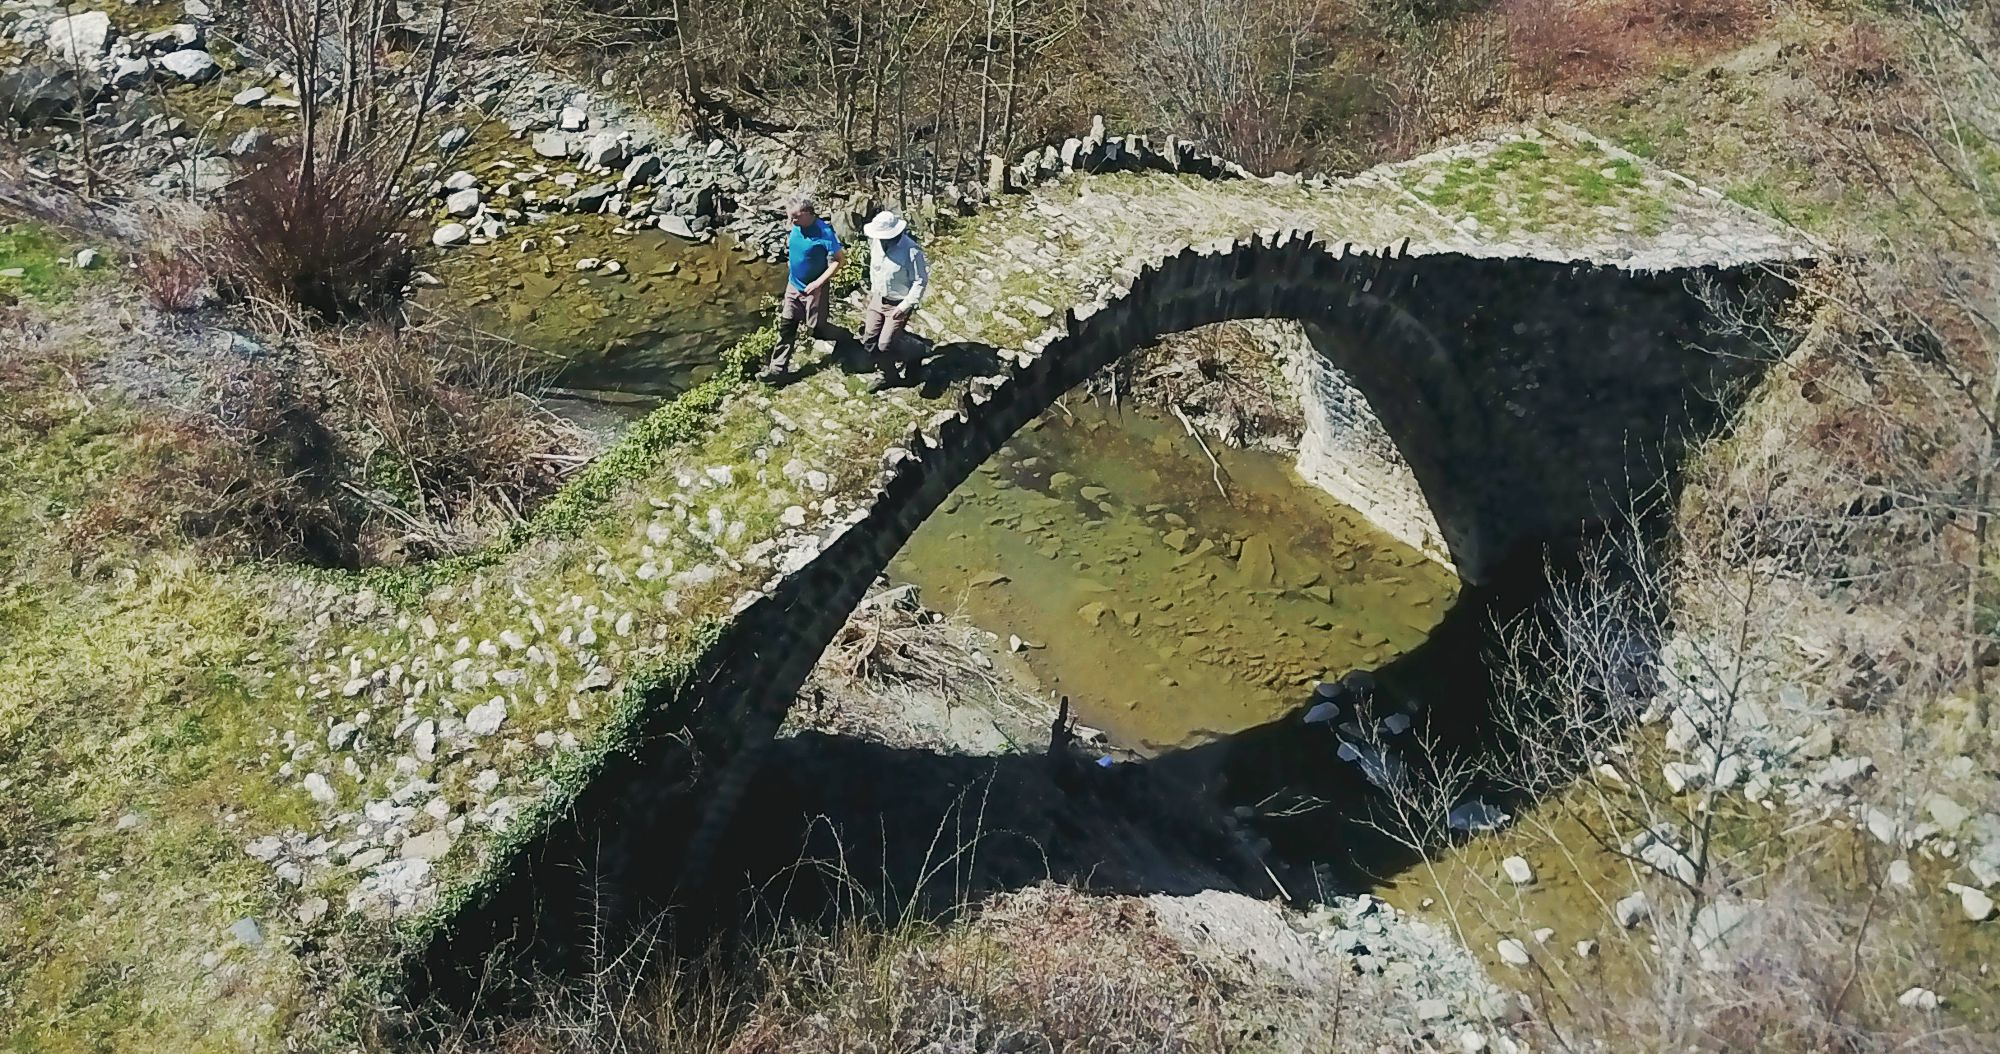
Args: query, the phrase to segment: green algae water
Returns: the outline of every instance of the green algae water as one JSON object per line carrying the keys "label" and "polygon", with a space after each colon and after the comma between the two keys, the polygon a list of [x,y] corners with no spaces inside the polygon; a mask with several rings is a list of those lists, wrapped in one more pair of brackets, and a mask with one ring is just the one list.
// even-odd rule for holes
{"label": "green algae water", "polygon": [[[558,395],[643,410],[678,394],[712,374],[720,352],[767,320],[783,283],[782,270],[725,238],[696,245],[652,229],[617,235],[605,229],[604,217],[591,217],[582,222],[535,231],[527,237],[450,256],[441,274],[447,285],[424,293],[423,302],[465,326],[498,336],[552,360]],[[579,261],[597,263],[579,272]]]}
{"label": "green algae water", "polygon": [[1045,692],[1069,696],[1082,722],[1102,729],[1119,745],[1150,753],[1192,744],[1271,721],[1299,707],[1319,680],[1381,665],[1421,643],[1457,597],[1456,577],[1293,474],[1289,459],[1276,454],[1215,448],[1221,471],[1179,424],[1156,413],[1077,400],[1038,419],[963,485],[918,532],[890,566],[891,577],[918,585],[928,606],[961,613],[1011,646]]}

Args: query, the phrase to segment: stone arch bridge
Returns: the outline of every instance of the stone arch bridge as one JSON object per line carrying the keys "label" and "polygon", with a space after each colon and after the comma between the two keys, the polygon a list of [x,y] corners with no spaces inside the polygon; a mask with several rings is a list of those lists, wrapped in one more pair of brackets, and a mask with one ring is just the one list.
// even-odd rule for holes
{"label": "stone arch bridge", "polygon": [[[1756,372],[1712,304],[1764,304],[1815,251],[1791,232],[1574,130],[1548,127],[1483,140],[1343,179],[1259,179],[1127,139],[1116,152],[1097,138],[1020,169],[1041,182],[939,232],[929,246],[936,285],[913,329],[937,343],[944,386],[868,395],[842,370],[826,367],[778,390],[738,384],[719,403],[662,412],[703,415],[697,435],[666,443],[649,420],[605,463],[628,469],[588,501],[565,502],[523,543],[424,573],[421,591],[255,566],[217,577],[260,636],[205,666],[255,726],[216,740],[236,811],[201,838],[234,840],[254,863],[139,878],[121,899],[75,891],[76,928],[171,901],[202,925],[130,927],[157,942],[121,984],[189,1034],[213,1034],[216,1020],[275,1027],[266,1009],[334,995],[306,990],[305,950],[341,945],[367,973],[412,962],[410,997],[475,983],[487,950],[533,931],[560,943],[577,933],[578,864],[694,867],[822,648],[916,524],[1021,426],[1097,368],[1167,333],[1230,319],[1279,317],[1307,323],[1318,369],[1364,395],[1425,498],[1441,554],[1476,580],[1516,553],[1579,531],[1638,487],[1671,479],[1684,445],[1726,412],[1714,399]],[[204,962],[237,911],[255,914],[226,971],[176,972],[170,964]],[[185,831],[134,831],[108,821],[73,834],[91,852]]]}
{"label": "stone arch bridge", "polygon": [[[589,838],[600,859],[653,854],[658,846],[620,846],[620,816],[655,816],[698,783],[703,788],[684,857],[696,867],[818,656],[911,533],[1015,432],[1096,371],[1158,338],[1216,322],[1273,318],[1303,322],[1320,363],[1364,395],[1419,486],[1450,562],[1474,582],[1513,556],[1582,531],[1644,489],[1671,482],[1687,442],[1713,428],[1760,361],[1723,317],[1783,301],[1787,272],[1811,260],[1811,246],[1760,217],[1571,129],[1545,129],[1450,150],[1339,182],[1069,174],[948,231],[930,249],[937,286],[914,328],[937,344],[941,359],[979,363],[965,385],[868,404],[833,376],[821,374],[736,410],[763,419],[775,444],[820,430],[843,435],[848,483],[822,482],[835,497],[791,505],[780,536],[736,540],[735,551],[772,569],[762,584],[734,595],[723,630],[692,682],[661,692],[649,723],[665,751],[640,751],[601,774],[528,862],[573,860]],[[449,943],[476,949],[525,926],[520,899],[498,893],[466,910]],[[783,486],[832,478],[796,459],[757,476]],[[678,473],[683,486],[708,486],[692,459]]]}

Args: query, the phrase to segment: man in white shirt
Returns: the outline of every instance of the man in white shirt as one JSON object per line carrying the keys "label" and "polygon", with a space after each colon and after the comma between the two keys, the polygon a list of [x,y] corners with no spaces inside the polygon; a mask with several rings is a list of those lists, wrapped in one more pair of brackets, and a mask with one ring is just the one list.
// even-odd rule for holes
{"label": "man in white shirt", "polygon": [[882,372],[872,385],[876,389],[907,382],[907,369],[895,346],[928,286],[929,274],[925,253],[908,231],[905,220],[890,210],[878,213],[862,230],[871,243],[870,293],[864,318],[862,344],[881,359]]}

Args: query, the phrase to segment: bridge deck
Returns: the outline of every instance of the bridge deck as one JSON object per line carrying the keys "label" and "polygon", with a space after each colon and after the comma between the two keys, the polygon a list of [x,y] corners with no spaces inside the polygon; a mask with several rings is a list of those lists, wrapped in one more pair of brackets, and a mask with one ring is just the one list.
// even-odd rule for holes
{"label": "bridge deck", "polygon": [[[957,392],[863,394],[859,379],[826,369],[780,391],[744,386],[697,440],[656,453],[654,469],[564,538],[536,542],[441,580],[418,604],[398,605],[359,583],[300,578],[280,570],[202,570],[168,559],[142,561],[121,598],[64,637],[130,655],[196,655],[214,755],[200,773],[121,768],[117,743],[154,734],[144,708],[107,720],[102,758],[76,759],[77,777],[120,786],[133,811],[85,818],[61,836],[80,859],[125,859],[124,866],[69,867],[19,899],[14,919],[46,936],[50,956],[18,981],[30,997],[69,998],[71,976],[117,975],[120,999],[162,1047],[271,1047],[307,983],[297,937],[346,930],[345,947],[386,951],[390,927],[443,918],[454,897],[543,823],[621,732],[643,692],[697,655],[703,627],[726,619],[869,500],[884,448],[955,401]],[[1154,175],[1071,176],[963,222],[931,247],[937,291],[915,326],[930,338],[1018,346],[1075,304],[1129,279],[1141,261],[1187,245],[1272,229],[1309,229],[1330,240],[1377,248],[1409,240],[1411,252],[1592,260],[1646,269],[1801,256],[1806,249],[1788,234],[1705,192],[1577,138],[1545,134],[1473,144],[1324,185]],[[63,645],[8,669],[43,676],[76,659]],[[34,699],[35,683],[13,683],[0,693]],[[71,1027],[113,1027],[85,1013]]]}

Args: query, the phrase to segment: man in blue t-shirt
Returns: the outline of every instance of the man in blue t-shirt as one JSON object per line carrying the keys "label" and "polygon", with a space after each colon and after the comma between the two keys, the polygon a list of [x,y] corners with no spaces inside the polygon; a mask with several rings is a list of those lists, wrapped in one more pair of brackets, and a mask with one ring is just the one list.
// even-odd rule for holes
{"label": "man in blue t-shirt", "polygon": [[844,260],[844,251],[830,223],[818,215],[812,198],[801,193],[790,200],[787,209],[792,226],[788,241],[788,283],[779,309],[780,337],[772,358],[762,374],[767,378],[777,378],[789,371],[791,354],[802,322],[813,336],[831,339],[827,331],[829,282]]}

